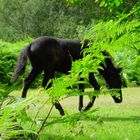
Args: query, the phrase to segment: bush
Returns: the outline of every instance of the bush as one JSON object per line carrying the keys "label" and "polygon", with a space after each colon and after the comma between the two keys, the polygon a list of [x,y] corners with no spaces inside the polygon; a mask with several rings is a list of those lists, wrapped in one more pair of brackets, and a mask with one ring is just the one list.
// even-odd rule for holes
{"label": "bush", "polygon": [[27,42],[30,42],[28,41],[32,39],[26,39],[28,40],[18,42],[16,43],[11,43],[5,42],[1,40],[0,41],[0,84],[5,84],[9,85],[11,84],[11,80],[12,74],[14,70],[15,65],[20,52],[21,48],[27,44]]}
{"label": "bush", "polygon": [[131,82],[135,83],[136,85],[140,85],[140,56],[137,56],[134,61],[135,62],[132,62],[130,66],[132,68],[128,71],[127,76],[128,74],[128,80]]}
{"label": "bush", "polygon": [[14,69],[13,68],[16,62],[16,57],[15,56],[10,54],[10,53],[9,53],[4,52],[0,53],[0,70],[1,68],[0,75],[0,83],[10,84],[11,74],[12,76],[12,71],[10,71]]}
{"label": "bush", "polygon": [[120,64],[123,69],[123,72],[125,80],[127,81],[128,85],[132,86],[136,85],[140,85],[140,59],[139,52],[137,51],[133,48],[127,49],[129,48],[123,48],[123,50],[118,53],[116,57],[116,61]]}

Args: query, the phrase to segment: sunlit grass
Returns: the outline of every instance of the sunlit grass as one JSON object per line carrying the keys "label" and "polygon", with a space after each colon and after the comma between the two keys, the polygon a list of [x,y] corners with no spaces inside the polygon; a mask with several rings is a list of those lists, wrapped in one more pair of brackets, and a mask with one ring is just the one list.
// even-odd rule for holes
{"label": "sunlit grass", "polygon": [[[91,109],[98,109],[97,111],[93,112],[93,116],[88,117],[81,114],[80,120],[74,121],[67,123],[55,123],[46,127],[44,130],[44,135],[40,135],[42,140],[50,139],[57,140],[66,139],[85,140],[89,139],[94,140],[140,140],[140,88],[126,88],[128,89],[123,89],[123,103],[119,104],[114,103],[113,99],[109,95],[107,96],[102,95],[97,98],[95,102],[94,107]],[[67,115],[70,115],[74,113],[78,113],[78,97],[74,96],[76,97],[70,97],[62,101],[61,102],[62,105]],[[28,96],[35,94],[36,94],[40,91],[42,102],[48,99],[48,96],[43,94],[43,89],[39,89],[33,90],[31,89],[28,94]],[[39,116],[40,119],[46,116],[50,108],[51,104],[47,105],[49,106],[44,106],[41,110]],[[31,116],[34,116],[39,108],[39,104],[31,106],[30,106],[28,110]],[[61,118],[61,117],[56,109],[54,108],[50,117],[50,120],[57,118]],[[14,95],[18,97],[20,97],[20,92],[22,91],[17,91],[12,93],[12,95]],[[88,99],[86,96],[85,99],[85,105],[88,101]],[[47,132],[47,137],[46,135]]]}

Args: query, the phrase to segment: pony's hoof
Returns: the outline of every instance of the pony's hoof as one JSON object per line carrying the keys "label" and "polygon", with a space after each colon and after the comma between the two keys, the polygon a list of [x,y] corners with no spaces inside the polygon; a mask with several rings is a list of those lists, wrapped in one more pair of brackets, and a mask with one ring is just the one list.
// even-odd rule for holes
{"label": "pony's hoof", "polygon": [[79,109],[80,113],[82,111],[82,107],[80,107]]}
{"label": "pony's hoof", "polygon": [[60,111],[60,115],[63,116],[65,115],[64,111]]}

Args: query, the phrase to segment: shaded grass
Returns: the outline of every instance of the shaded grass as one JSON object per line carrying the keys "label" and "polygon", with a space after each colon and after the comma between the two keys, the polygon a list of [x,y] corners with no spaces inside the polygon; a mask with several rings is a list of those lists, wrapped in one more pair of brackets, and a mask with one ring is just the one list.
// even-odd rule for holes
{"label": "shaded grass", "polygon": [[[123,102],[120,104],[115,104],[111,96],[106,96],[102,95],[97,98],[95,102],[94,107],[91,109],[98,109],[98,111],[96,111],[89,115],[85,115],[81,113],[79,119],[78,120],[74,119],[71,121],[65,123],[60,121],[60,122],[49,125],[44,129],[42,135],[40,136],[41,140],[48,140],[46,139],[53,140],[63,140],[61,139],[76,140],[78,139],[83,140],[117,140],[140,140],[140,88],[125,88],[127,89],[123,89]],[[60,102],[64,108],[67,115],[66,116],[76,113],[78,113],[78,97],[70,97]],[[55,119],[63,119],[59,114],[57,110],[54,108],[50,117],[49,123],[50,122]],[[40,105],[38,104],[39,105],[34,105],[29,107],[28,111],[32,117],[35,116],[36,112]],[[52,104],[49,105],[44,107],[40,113],[38,117],[41,119],[46,116],[51,105]],[[28,94],[34,94],[40,90],[30,90]],[[11,93],[17,96],[20,96],[19,91],[15,91],[17,92]],[[46,99],[48,97],[43,95],[41,96],[42,100],[42,101]],[[85,97],[85,105],[88,101],[88,97]],[[47,125],[48,121],[46,124]]]}

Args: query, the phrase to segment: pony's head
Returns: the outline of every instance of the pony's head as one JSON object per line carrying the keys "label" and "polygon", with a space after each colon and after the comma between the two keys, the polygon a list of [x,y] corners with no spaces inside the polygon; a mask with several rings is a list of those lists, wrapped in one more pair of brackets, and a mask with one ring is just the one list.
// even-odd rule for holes
{"label": "pony's head", "polygon": [[111,89],[112,89],[112,93],[111,95],[115,102],[117,103],[121,103],[122,101],[122,93],[121,89],[122,85],[121,76],[121,72],[122,68],[119,68],[113,65],[112,61],[110,57],[106,57],[108,58],[105,58],[105,64],[101,63],[100,65],[102,68],[103,69],[98,69],[99,72],[105,80],[108,88]]}

